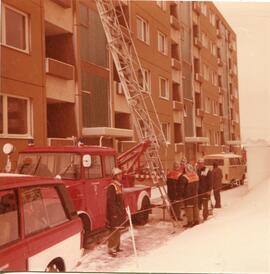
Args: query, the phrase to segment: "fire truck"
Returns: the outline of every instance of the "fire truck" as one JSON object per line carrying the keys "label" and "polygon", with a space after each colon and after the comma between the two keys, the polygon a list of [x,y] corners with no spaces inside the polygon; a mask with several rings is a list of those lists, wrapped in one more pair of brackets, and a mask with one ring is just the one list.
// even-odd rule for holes
{"label": "fire truck", "polygon": [[[107,188],[112,180],[112,171],[113,167],[117,166],[121,167],[131,161],[130,157],[125,159],[125,155],[121,156],[117,164],[116,152],[113,148],[98,146],[86,146],[82,145],[78,146],[54,147],[38,147],[31,145],[19,153],[17,165],[16,173],[23,174],[46,177],[55,177],[61,179],[64,183],[70,194],[79,216],[83,222],[84,232],[83,239],[85,247],[89,241],[90,235],[98,234],[106,228],[106,202]],[[125,204],[130,207],[134,222],[141,225],[145,224],[148,220],[149,213],[146,209],[150,208],[151,187],[148,186],[135,184],[135,177],[129,173],[125,172],[123,178],[123,189]],[[138,157],[138,153],[132,154]],[[143,149],[139,150],[143,153]]]}

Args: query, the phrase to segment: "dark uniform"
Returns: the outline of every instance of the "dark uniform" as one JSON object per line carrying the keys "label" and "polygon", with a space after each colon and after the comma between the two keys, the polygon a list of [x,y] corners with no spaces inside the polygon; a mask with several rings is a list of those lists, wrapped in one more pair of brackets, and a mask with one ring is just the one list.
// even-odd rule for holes
{"label": "dark uniform", "polygon": [[182,183],[184,187],[184,191],[183,193],[185,206],[185,210],[187,218],[187,223],[184,227],[191,227],[197,224],[199,224],[199,220],[198,199],[198,182],[199,178],[195,172],[186,172],[181,176],[180,180]]}
{"label": "dark uniform", "polygon": [[217,166],[213,168],[212,173],[213,185],[213,189],[215,201],[215,207],[217,208],[221,208],[221,204],[220,191],[222,187],[222,180],[223,176],[221,168],[220,168]]}
{"label": "dark uniform", "polygon": [[203,206],[203,216],[204,220],[206,220],[209,214],[208,209],[208,202],[210,198],[210,193],[212,189],[212,176],[211,171],[205,166],[199,169],[198,168],[199,183],[199,187],[198,191],[199,195],[199,208],[200,210]]}
{"label": "dark uniform", "polygon": [[181,203],[183,191],[183,188],[180,179],[182,172],[181,170],[172,170],[167,176],[167,191],[168,197],[173,206],[174,212],[176,216],[175,217],[179,220],[181,220]]}
{"label": "dark uniform", "polygon": [[107,193],[107,223],[108,227],[113,234],[112,235],[108,240],[108,245],[109,253],[113,254],[118,251],[119,251],[120,247],[120,239],[121,233],[120,229],[121,229],[126,219],[126,213],[125,208],[122,191],[122,186],[117,180],[113,180],[111,184],[109,185]]}

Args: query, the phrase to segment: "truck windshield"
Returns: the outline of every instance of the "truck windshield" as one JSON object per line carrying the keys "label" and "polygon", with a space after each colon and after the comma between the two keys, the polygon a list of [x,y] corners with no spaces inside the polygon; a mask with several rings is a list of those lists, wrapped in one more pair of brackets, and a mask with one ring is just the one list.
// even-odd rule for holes
{"label": "truck windshield", "polygon": [[217,162],[218,166],[224,166],[224,160],[222,159],[205,159],[204,162],[205,160],[205,165],[209,166],[213,166],[213,163],[216,162]]}
{"label": "truck windshield", "polygon": [[38,176],[53,177],[59,175],[64,179],[80,179],[81,163],[81,157],[79,154],[71,153],[20,153],[18,160],[17,168],[16,172],[20,174],[36,175]]}

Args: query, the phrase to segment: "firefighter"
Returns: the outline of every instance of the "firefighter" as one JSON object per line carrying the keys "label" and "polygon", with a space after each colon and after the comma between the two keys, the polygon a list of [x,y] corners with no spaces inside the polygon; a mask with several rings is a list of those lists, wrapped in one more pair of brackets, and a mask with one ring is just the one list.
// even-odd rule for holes
{"label": "firefighter", "polygon": [[198,199],[198,180],[199,180],[198,176],[194,170],[193,166],[191,164],[187,164],[185,167],[183,174],[180,179],[180,180],[184,186],[184,197],[185,211],[187,219],[187,224],[183,226],[186,227],[192,227],[195,225],[199,224],[199,220]]}
{"label": "firefighter", "polygon": [[215,201],[215,208],[221,208],[221,202],[220,191],[222,187],[222,180],[223,176],[221,168],[218,167],[218,164],[216,160],[213,164],[212,176],[213,180],[213,190]]}
{"label": "firefighter", "polygon": [[[183,170],[181,168],[179,163],[178,162],[174,162],[173,166],[173,170],[168,173],[167,178],[167,189],[168,197],[173,207],[174,212],[177,219],[178,220],[182,220],[181,215],[181,201],[182,197],[181,192],[182,194],[182,189],[180,184],[180,180],[179,180]],[[174,218],[173,214],[172,215]]]}
{"label": "firefighter", "polygon": [[199,207],[200,211],[203,207],[203,219],[205,220],[207,219],[209,214],[208,205],[211,193],[212,187],[212,174],[210,170],[205,166],[204,159],[200,159],[198,162],[198,168],[197,172],[199,177],[199,187],[198,191],[199,197],[198,202],[199,200]]}
{"label": "firefighter", "polygon": [[122,179],[122,173],[121,169],[117,168],[113,168],[112,172],[113,178],[112,183],[108,186],[107,195],[107,224],[110,230],[111,235],[108,241],[108,252],[112,257],[116,257],[117,252],[121,251],[120,246],[121,229],[123,229],[126,218],[126,214],[122,190],[122,184],[120,183]]}

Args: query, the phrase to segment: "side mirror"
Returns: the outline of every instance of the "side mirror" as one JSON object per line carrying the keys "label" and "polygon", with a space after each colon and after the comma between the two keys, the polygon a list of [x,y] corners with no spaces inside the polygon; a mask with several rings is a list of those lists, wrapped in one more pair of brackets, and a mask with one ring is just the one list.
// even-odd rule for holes
{"label": "side mirror", "polygon": [[8,143],[7,143],[3,146],[3,150],[4,154],[9,155],[13,152],[14,148],[14,146],[12,144]]}
{"label": "side mirror", "polygon": [[85,155],[83,155],[82,161],[83,167],[87,168],[91,167],[91,155],[87,154]]}

